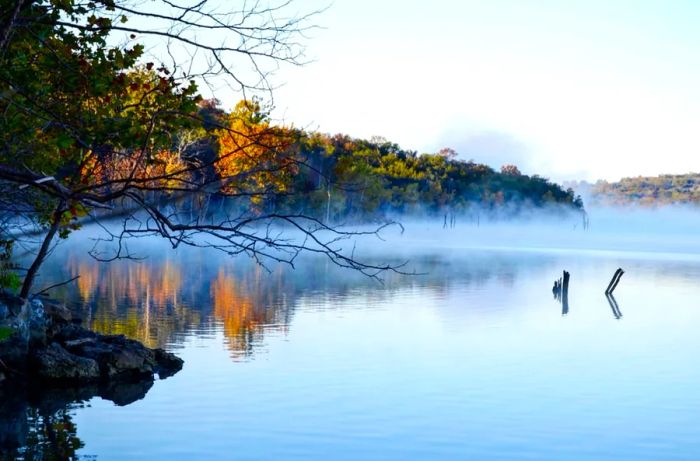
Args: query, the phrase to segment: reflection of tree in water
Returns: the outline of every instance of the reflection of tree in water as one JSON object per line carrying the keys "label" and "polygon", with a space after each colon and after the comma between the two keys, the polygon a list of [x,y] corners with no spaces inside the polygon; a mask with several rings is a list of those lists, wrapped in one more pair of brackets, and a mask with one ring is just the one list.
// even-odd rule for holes
{"label": "reflection of tree in water", "polygon": [[65,408],[51,415],[42,415],[38,409],[29,407],[26,413],[26,435],[21,446],[7,447],[9,454],[2,459],[45,460],[68,460],[77,459],[76,451],[84,446],[82,442],[77,436],[77,429],[71,418],[69,409]]}
{"label": "reflection of tree in water", "polygon": [[[183,342],[187,336],[222,330],[234,357],[249,356],[262,342],[266,331],[286,331],[297,306],[326,308],[347,307],[340,299],[352,299],[351,305],[377,305],[408,289],[425,290],[427,296],[444,296],[456,287],[485,285],[493,282],[510,289],[521,271],[543,270],[555,262],[553,258],[502,254],[490,252],[473,252],[462,255],[425,255],[411,259],[411,268],[425,275],[411,276],[388,274],[382,284],[354,272],[337,268],[322,259],[306,258],[299,261],[295,270],[280,265],[268,271],[245,260],[227,258],[208,251],[175,252],[171,250],[143,252],[149,257],[140,261],[117,261],[106,264],[92,259],[82,250],[74,248],[62,258],[60,254],[45,266],[44,286],[79,275],[79,280],[56,290],[51,295],[64,301],[81,315],[88,327],[105,334],[122,334],[140,341],[151,347],[162,347]],[[395,259],[387,262],[398,263],[404,260]]]}
{"label": "reflection of tree in water", "polygon": [[143,261],[120,261],[104,264],[87,257],[79,258],[69,257],[64,277],[81,275],[73,285],[53,294],[81,313],[87,326],[102,334],[122,334],[140,341],[151,347],[162,347],[169,343],[181,340],[184,335],[222,327],[233,356],[250,355],[254,345],[261,342],[265,330],[272,329],[284,331],[289,322],[286,298],[293,289],[285,285],[284,271],[280,268],[270,273],[258,266],[247,264],[238,268],[230,265],[214,264],[205,259],[172,260],[167,258],[149,258]]}
{"label": "reflection of tree in water", "polygon": [[[196,295],[192,294],[183,300],[182,294],[188,294],[183,284],[182,268],[168,259],[163,261],[152,259],[137,262],[119,261],[108,264],[102,264],[90,258],[79,259],[71,257],[68,261],[69,276],[81,275],[76,284],[77,293],[69,288],[61,297],[81,312],[88,327],[96,331],[105,334],[122,334],[145,343],[148,347],[161,347],[170,341],[177,332],[187,331],[192,325],[198,325],[201,321],[200,311],[189,307],[195,304]],[[191,277],[195,274],[187,274]]]}
{"label": "reflection of tree in water", "polygon": [[279,270],[272,274],[263,273],[261,268],[257,267],[252,269],[251,276],[244,278],[237,278],[220,267],[217,277],[211,284],[210,289],[213,306],[213,313],[216,320],[222,323],[224,332],[228,345],[234,356],[252,354],[253,346],[260,343],[265,329],[276,328],[286,332],[289,319],[284,315],[288,311],[286,307],[276,303],[274,285],[281,282],[281,274]]}
{"label": "reflection of tree in water", "polygon": [[76,452],[85,446],[77,435],[77,428],[72,419],[74,410],[93,398],[98,396],[121,406],[125,406],[143,398],[154,383],[150,377],[141,381],[87,385],[74,388],[69,387],[32,389],[5,388],[0,391],[0,460],[53,461],[78,459]]}

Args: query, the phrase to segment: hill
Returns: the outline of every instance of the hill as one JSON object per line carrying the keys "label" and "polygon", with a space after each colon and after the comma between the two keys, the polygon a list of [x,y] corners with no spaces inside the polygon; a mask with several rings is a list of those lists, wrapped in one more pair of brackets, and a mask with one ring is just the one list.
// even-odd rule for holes
{"label": "hill", "polygon": [[651,206],[673,204],[700,204],[700,173],[690,173],[680,175],[664,175],[645,177],[641,176],[637,177],[624,178],[617,182],[600,181],[590,184],[584,182],[573,185],[576,191],[587,197],[587,205],[628,205],[632,204],[644,206]]}

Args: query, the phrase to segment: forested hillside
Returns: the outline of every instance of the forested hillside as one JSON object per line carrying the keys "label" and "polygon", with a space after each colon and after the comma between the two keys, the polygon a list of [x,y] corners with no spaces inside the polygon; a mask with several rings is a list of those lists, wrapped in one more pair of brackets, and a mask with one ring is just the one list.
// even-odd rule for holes
{"label": "forested hillside", "polygon": [[663,175],[651,177],[638,177],[624,178],[616,182],[598,181],[593,184],[580,183],[575,188],[578,192],[590,197],[588,200],[590,204],[613,205],[620,205],[635,204],[645,206],[672,204],[700,204],[700,173],[690,173],[681,175]]}
{"label": "forested hillside", "polygon": [[[383,138],[358,139],[342,134],[332,135],[273,125],[264,109],[255,101],[241,101],[232,113],[224,113],[210,100],[201,103],[203,116],[210,120],[209,141],[192,143],[195,156],[220,156],[222,152],[238,151],[218,166],[216,173],[228,177],[238,174],[245,175],[246,192],[259,192],[250,199],[256,207],[267,210],[297,211],[332,220],[351,218],[363,219],[380,217],[389,213],[430,214],[464,211],[474,207],[489,210],[507,209],[515,213],[526,208],[556,205],[564,208],[581,209],[583,205],[580,197],[543,177],[523,175],[515,165],[504,165],[499,172],[486,165],[457,159],[457,153],[447,147],[436,153],[420,153],[405,149]],[[234,187],[223,186],[228,193],[243,192],[240,181],[236,181]],[[243,143],[252,138],[257,138],[255,144],[244,148]],[[223,131],[216,126],[226,126],[229,130]],[[240,139],[230,133],[241,134]]]}

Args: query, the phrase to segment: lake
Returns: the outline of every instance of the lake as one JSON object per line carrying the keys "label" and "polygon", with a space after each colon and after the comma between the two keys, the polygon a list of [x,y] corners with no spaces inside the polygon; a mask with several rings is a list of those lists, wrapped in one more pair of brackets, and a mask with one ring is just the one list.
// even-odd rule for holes
{"label": "lake", "polygon": [[[471,230],[468,239],[458,232],[434,228],[419,237],[376,249],[373,258],[408,259],[417,276],[387,274],[383,283],[335,267],[322,259],[304,258],[295,270],[277,266],[264,269],[243,258],[231,260],[215,252],[189,249],[172,250],[158,241],[139,243],[146,260],[100,263],[86,255],[87,238],[60,246],[44,268],[41,285],[80,275],[75,283],[53,290],[53,296],[65,301],[91,328],[104,333],[122,333],[152,346],[162,346],[186,360],[182,372],[141,388],[113,389],[114,400],[68,391],[22,399],[0,406],[6,460],[24,452],[26,459],[63,459],[75,453],[82,459],[253,460],[522,460],[696,460],[700,455],[700,333],[700,253],[662,246],[662,251],[638,251],[626,244],[599,249],[594,245],[526,245],[512,239],[489,240],[489,229]],[[571,273],[568,313],[552,295],[552,285],[565,269]],[[603,293],[617,267],[625,269],[612,306]]]}

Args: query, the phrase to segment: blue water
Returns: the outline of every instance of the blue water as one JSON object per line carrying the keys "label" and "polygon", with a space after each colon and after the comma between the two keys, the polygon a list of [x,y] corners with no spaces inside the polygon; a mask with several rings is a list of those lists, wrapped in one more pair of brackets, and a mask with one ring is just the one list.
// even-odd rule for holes
{"label": "blue water", "polygon": [[[274,266],[270,272],[245,262],[195,250],[167,251],[154,244],[147,261],[99,264],[75,248],[63,249],[69,257],[48,264],[43,283],[80,273],[79,284],[61,289],[54,295],[65,299],[94,329],[127,334],[151,345],[162,345],[186,360],[184,370],[169,379],[155,382],[144,398],[123,407],[97,397],[64,407],[83,446],[76,453],[85,459],[250,460],[607,460],[695,460],[700,458],[700,369],[697,354],[700,349],[700,258],[689,254],[562,250],[466,249],[418,253],[411,259],[412,267],[425,275],[408,276],[388,275],[383,285],[315,259],[304,260],[296,270]],[[564,316],[550,289],[563,270],[571,272],[570,307]],[[626,271],[615,294],[622,316],[617,319],[602,292],[618,266]]]}

